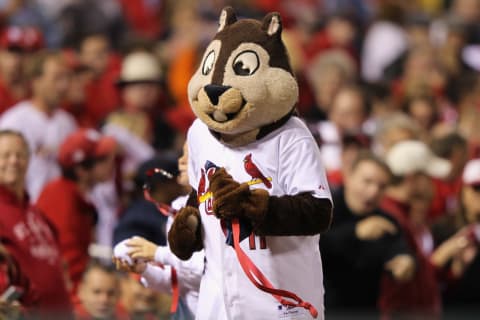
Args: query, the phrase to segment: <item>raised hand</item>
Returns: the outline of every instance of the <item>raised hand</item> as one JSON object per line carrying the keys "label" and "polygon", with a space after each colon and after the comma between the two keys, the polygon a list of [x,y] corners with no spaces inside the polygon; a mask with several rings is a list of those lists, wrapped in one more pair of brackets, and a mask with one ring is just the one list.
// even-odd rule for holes
{"label": "raised hand", "polygon": [[405,282],[411,280],[415,273],[416,266],[414,258],[410,255],[406,254],[399,254],[394,257],[385,264],[385,269],[389,270],[392,274],[395,280],[399,282]]}
{"label": "raised hand", "polygon": [[355,229],[355,233],[358,239],[363,240],[375,240],[380,238],[387,234],[394,234],[398,231],[395,226],[392,222],[385,218],[380,216],[372,216],[362,220],[358,222]]}

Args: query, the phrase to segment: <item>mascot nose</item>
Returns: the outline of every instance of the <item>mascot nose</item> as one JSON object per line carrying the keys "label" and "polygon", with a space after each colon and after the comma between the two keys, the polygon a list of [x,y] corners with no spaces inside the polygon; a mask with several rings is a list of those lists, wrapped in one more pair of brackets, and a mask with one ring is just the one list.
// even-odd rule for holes
{"label": "mascot nose", "polygon": [[231,86],[211,85],[205,85],[204,89],[213,105],[217,105],[218,103],[219,97],[226,91],[231,88]]}

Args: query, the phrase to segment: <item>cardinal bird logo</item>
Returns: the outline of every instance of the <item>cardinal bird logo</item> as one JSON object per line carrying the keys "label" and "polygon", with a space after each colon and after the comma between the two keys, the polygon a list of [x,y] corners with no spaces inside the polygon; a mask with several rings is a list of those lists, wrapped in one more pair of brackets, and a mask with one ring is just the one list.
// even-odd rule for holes
{"label": "cardinal bird logo", "polygon": [[252,159],[252,155],[251,153],[247,155],[246,155],[244,159],[244,167],[246,172],[251,176],[253,180],[257,179],[261,180],[264,185],[269,189],[271,189],[272,185],[269,179],[263,175],[263,174],[255,164]]}

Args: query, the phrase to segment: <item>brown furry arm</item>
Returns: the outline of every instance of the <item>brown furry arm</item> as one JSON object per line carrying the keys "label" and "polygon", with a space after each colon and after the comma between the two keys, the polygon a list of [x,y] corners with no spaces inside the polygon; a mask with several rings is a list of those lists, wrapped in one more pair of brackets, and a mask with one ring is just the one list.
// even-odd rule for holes
{"label": "brown furry arm", "polygon": [[[251,219],[254,229],[256,235],[274,236],[313,235],[327,231],[330,225],[332,217],[332,202],[328,199],[322,199],[316,198],[308,193],[303,193],[296,195],[288,195],[279,197],[273,196],[268,196],[268,205],[267,210],[259,215],[255,215],[255,219]],[[250,214],[246,213],[247,217]]]}
{"label": "brown furry arm", "polygon": [[191,206],[196,204],[196,193],[194,190],[190,195],[186,207],[182,208],[177,214],[171,227],[168,233],[168,240],[171,251],[181,260],[188,260],[194,252],[203,249],[203,244],[201,232],[201,222],[200,213],[197,207]]}
{"label": "brown furry arm", "polygon": [[222,167],[210,178],[210,189],[214,196],[213,208],[217,217],[223,219],[231,219],[237,217],[245,217],[251,220],[256,235],[277,236],[308,235],[312,235],[324,232],[329,228],[332,216],[332,202],[328,199],[321,199],[313,197],[310,193],[303,193],[296,195],[272,196],[264,189],[250,189],[247,183],[238,184]]}

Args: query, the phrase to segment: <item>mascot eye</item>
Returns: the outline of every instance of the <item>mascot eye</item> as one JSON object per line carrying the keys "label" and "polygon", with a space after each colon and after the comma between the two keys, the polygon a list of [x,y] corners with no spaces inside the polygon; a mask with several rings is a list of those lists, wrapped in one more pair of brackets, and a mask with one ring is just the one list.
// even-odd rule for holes
{"label": "mascot eye", "polygon": [[251,75],[255,73],[259,66],[259,59],[257,55],[254,51],[244,51],[237,55],[233,62],[233,69],[236,75],[242,76],[246,76]]}
{"label": "mascot eye", "polygon": [[202,70],[202,74],[204,75],[208,75],[213,68],[213,67],[215,60],[215,53],[213,50],[209,52],[205,59],[203,63]]}

